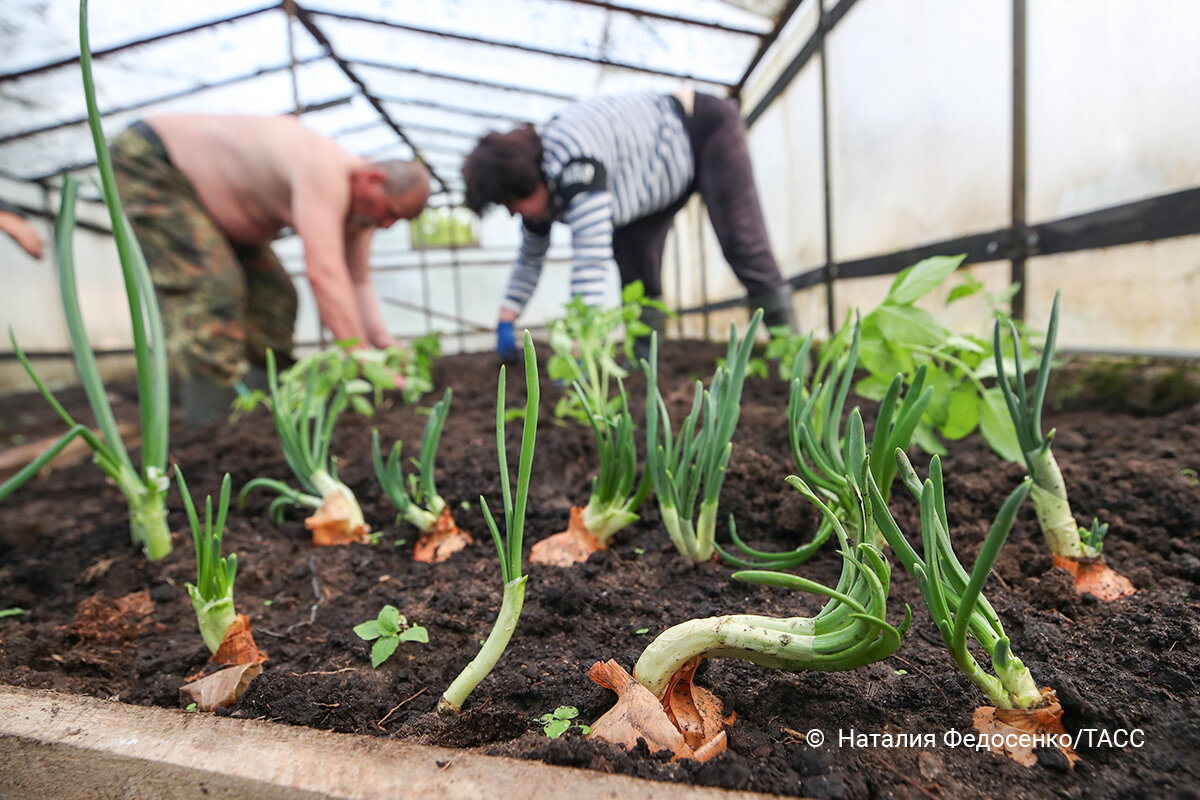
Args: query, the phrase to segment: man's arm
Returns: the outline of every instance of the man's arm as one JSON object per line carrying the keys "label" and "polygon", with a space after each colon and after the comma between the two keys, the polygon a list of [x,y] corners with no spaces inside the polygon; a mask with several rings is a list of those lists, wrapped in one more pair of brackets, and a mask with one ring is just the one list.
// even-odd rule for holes
{"label": "man's arm", "polygon": [[293,187],[293,225],[304,246],[307,276],[313,290],[321,320],[337,340],[355,339],[366,345],[366,330],[362,323],[348,266],[344,231],[349,202],[349,182],[345,180],[316,180],[308,179]]}
{"label": "man's arm", "polygon": [[348,271],[353,285],[354,296],[360,320],[365,330],[368,342],[374,347],[382,349],[399,343],[387,332],[378,298],[370,278],[369,265],[369,251],[375,228],[367,228],[350,232],[346,236],[345,242]]}

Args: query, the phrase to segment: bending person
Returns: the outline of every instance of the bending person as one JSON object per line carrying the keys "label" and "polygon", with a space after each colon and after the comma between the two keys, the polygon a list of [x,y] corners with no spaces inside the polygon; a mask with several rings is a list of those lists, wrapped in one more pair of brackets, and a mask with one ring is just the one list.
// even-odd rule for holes
{"label": "bending person", "polygon": [[114,139],[111,148],[119,192],[147,260],[160,303],[171,362],[180,374],[185,418],[194,423],[225,414],[235,394],[234,387],[252,365],[261,369],[269,347],[285,365],[290,361],[297,308],[297,292],[269,243],[289,226],[302,240],[308,277],[322,322],[337,340],[356,339],[364,346],[386,347],[394,343],[385,328],[376,294],[369,280],[369,248],[374,231],[420,214],[430,194],[428,170],[420,163],[401,161],[368,163],[288,117],[172,115],[139,120]]}
{"label": "bending person", "polygon": [[[742,119],[732,100],[686,91],[673,95],[645,92],[595,98],[568,106],[538,131],[528,125],[506,133],[491,132],[482,138],[463,164],[467,206],[478,214],[497,203],[523,218],[523,239],[499,314],[496,349],[505,359],[517,355],[512,326],[534,292],[549,245],[550,224],[559,220],[571,226],[573,256],[571,292],[590,304],[599,302],[609,267],[615,260],[622,286],[641,279],[649,297],[662,298],[661,266],[666,237],[675,216],[696,190],[703,198],[726,260],[747,291],[749,308],[764,308],[764,324],[795,326],[790,290],[772,254],[752,173]],[[661,312],[648,308],[644,320],[661,332],[666,321]]]}

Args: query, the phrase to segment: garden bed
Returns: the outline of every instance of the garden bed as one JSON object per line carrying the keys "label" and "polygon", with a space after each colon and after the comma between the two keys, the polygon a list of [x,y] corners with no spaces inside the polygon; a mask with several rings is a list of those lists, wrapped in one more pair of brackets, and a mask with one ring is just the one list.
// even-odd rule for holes
{"label": "garden bed", "polygon": [[[509,648],[458,718],[438,717],[434,705],[492,628],[501,595],[498,561],[476,500],[481,493],[499,509],[494,434],[496,360],[490,355],[462,355],[440,360],[434,377],[455,392],[438,459],[438,487],[476,543],[440,565],[412,561],[413,528],[397,524],[370,466],[370,428],[415,454],[426,418],[413,408],[387,409],[372,419],[344,414],[334,438],[342,479],[358,494],[368,521],[385,535],[372,545],[314,549],[298,512],[277,526],[265,517],[267,498],[252,496],[244,512],[231,512],[225,546],[239,555],[236,600],[270,659],[230,715],[461,748],[655,779],[821,798],[1053,796],[1082,797],[1192,796],[1200,780],[1200,406],[1149,417],[1096,408],[1082,396],[1046,416],[1076,513],[1111,523],[1105,551],[1110,564],[1131,578],[1139,593],[1107,605],[1074,594],[1068,573],[1054,567],[1027,504],[986,588],[1020,656],[1038,682],[1057,689],[1067,730],[1141,730],[1141,746],[1116,747],[1097,733],[1078,747],[1083,760],[1072,773],[1055,753],[1041,749],[1039,766],[1027,768],[985,751],[948,746],[948,731],[970,732],[972,711],[984,698],[953,665],[909,575],[895,568],[888,618],[898,624],[908,603],[915,623],[895,655],[855,672],[790,674],[731,660],[706,661],[697,678],[737,713],[727,753],[703,765],[586,741],[576,731],[550,741],[534,720],[561,705],[576,706],[589,723],[610,707],[614,696],[586,678],[590,664],[610,657],[630,669],[645,645],[664,628],[686,619],[735,612],[790,616],[816,612],[818,597],[732,582],[724,564],[686,562],[670,545],[652,498],[638,521],[578,569],[531,566],[524,612]],[[129,542],[125,502],[94,465],[81,463],[55,468],[0,506],[0,609],[19,605],[30,613],[0,620],[0,682],[178,709],[178,688],[208,660],[183,583],[194,579],[195,562],[178,493],[170,495],[176,550],[160,563],[148,563]],[[787,549],[810,537],[818,515],[782,478],[793,471],[787,442],[785,385],[775,380],[748,380],[732,461],[722,494],[718,539],[724,542],[730,512],[744,538],[767,549]],[[237,487],[256,476],[289,477],[270,419],[261,409],[238,423],[172,431],[171,457],[184,466],[193,494],[215,493],[226,469]],[[545,384],[526,536],[528,545],[565,527],[570,504],[585,502],[596,461],[591,430],[552,422],[558,390]],[[944,463],[950,527],[960,554],[969,563],[999,505],[1024,474],[973,436],[951,444]],[[116,597],[147,590],[154,610],[121,641],[97,641],[72,628],[78,604],[91,596]],[[664,352],[660,385],[676,420],[690,407],[693,379],[707,379],[722,347],[673,341]],[[351,632],[388,602],[429,631],[429,644],[406,643],[377,671],[370,668],[369,645]],[[47,430],[35,398],[4,398],[5,436]],[[830,544],[798,572],[833,586],[841,563]],[[903,529],[916,530],[917,506],[899,486],[890,507]],[[888,733],[923,736],[921,747],[879,747]],[[509,408],[523,401],[521,370],[509,370]],[[631,402],[639,415],[644,406],[644,382],[631,381]],[[517,452],[520,424],[509,425],[510,454]],[[875,410],[864,403],[868,430]]]}

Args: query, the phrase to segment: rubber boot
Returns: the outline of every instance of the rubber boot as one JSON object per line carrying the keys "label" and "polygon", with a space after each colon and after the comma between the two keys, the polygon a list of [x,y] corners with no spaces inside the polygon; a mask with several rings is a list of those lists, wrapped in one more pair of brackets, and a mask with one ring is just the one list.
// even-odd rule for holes
{"label": "rubber boot", "polygon": [[210,381],[193,378],[183,378],[180,385],[184,420],[189,425],[200,424],[228,416],[231,410],[230,406],[237,395],[235,387],[217,384]]}
{"label": "rubber boot", "polygon": [[749,297],[747,302],[748,309],[752,315],[757,308],[762,308],[764,312],[762,323],[762,327],[768,330],[773,327],[780,327],[785,326],[793,333],[799,333],[792,303],[793,292],[789,284],[778,289]]}
{"label": "rubber boot", "polygon": [[[658,339],[661,347],[665,337],[668,314],[659,308],[650,306],[643,306],[640,320],[658,334]],[[633,350],[636,361],[635,369],[640,369],[641,360],[649,360],[651,339],[650,334],[645,335],[634,340]],[[661,302],[661,297],[650,298]]]}

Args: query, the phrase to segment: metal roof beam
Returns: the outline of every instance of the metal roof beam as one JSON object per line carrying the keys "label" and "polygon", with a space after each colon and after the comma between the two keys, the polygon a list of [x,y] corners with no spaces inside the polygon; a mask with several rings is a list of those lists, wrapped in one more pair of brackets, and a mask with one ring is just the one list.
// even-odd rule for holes
{"label": "metal roof beam", "polygon": [[642,18],[651,19],[707,28],[727,33],[759,37],[765,34],[760,31],[692,18],[682,17],[655,11],[628,7],[614,4],[603,0],[559,0],[565,2],[599,8],[607,11],[626,14]]}
{"label": "metal roof beam", "polygon": [[527,124],[533,122],[527,118],[496,112],[485,111],[477,108],[444,104],[430,101],[380,94],[379,99],[386,102],[426,108],[489,120],[502,120],[518,124]]}
{"label": "metal roof beam", "polygon": [[[92,160],[66,165],[51,172],[28,178],[15,178],[19,180],[41,183],[65,173],[71,173],[90,168],[96,166],[96,160]],[[298,109],[297,113],[304,114],[327,109],[350,103],[357,95],[345,95],[340,97],[317,103],[306,104]]]}
{"label": "metal roof beam", "polygon": [[473,36],[361,16],[323,10],[311,13],[343,21],[369,24],[423,35],[427,35],[469,43],[516,50],[541,55],[630,70],[643,73],[675,78],[682,80],[692,80],[732,89],[735,85],[723,80],[703,77],[694,74],[660,69],[607,59],[562,52],[534,46]]}
{"label": "metal roof beam", "polygon": [[551,99],[566,101],[573,101],[578,99],[578,95],[572,95],[534,88],[523,87],[446,74],[368,60],[350,58],[347,63],[356,66],[361,66],[398,72],[432,79],[443,80],[484,88],[539,96]]}
{"label": "metal roof beam", "polygon": [[[298,4],[293,4],[295,17],[326,51],[346,76],[358,89],[363,96],[396,134],[403,141],[411,148],[416,156],[420,159],[420,150],[407,136],[401,128],[390,116],[377,98],[370,93],[364,81],[358,76],[347,62],[339,56],[328,38],[311,17],[310,13]],[[426,165],[432,177],[445,189],[446,184],[433,168]]]}
{"label": "metal roof beam", "polygon": [[780,14],[772,30],[766,35],[761,38],[760,46],[731,92],[735,97],[740,95],[751,74],[758,65],[766,53],[775,42],[795,12],[804,0],[789,0]]}
{"label": "metal roof beam", "polygon": [[[200,31],[209,28],[245,19],[280,8],[281,4],[277,2],[235,15],[166,32],[107,48],[93,51],[92,58],[96,59],[129,49]],[[63,59],[5,75],[0,75],[0,83],[3,83],[79,63],[80,59],[78,55]]]}
{"label": "metal roof beam", "polygon": [[[432,126],[409,123],[405,125],[405,129],[410,132],[422,132],[443,136],[447,136],[477,141],[480,134]],[[369,122],[359,124],[340,129],[329,135],[331,139],[352,135],[386,123],[381,120],[374,120]]]}
{"label": "metal roof beam", "polygon": [[[101,113],[102,118],[133,111],[161,103],[184,98],[209,90],[221,88],[267,75],[289,70],[291,63],[262,68],[250,73],[192,87],[152,98],[128,105],[109,109]],[[0,136],[0,145],[37,135],[48,133],[64,128],[86,123],[89,117],[84,115],[74,118],[36,128]],[[307,58],[297,62],[297,65],[304,65],[324,59],[324,55]]]}

